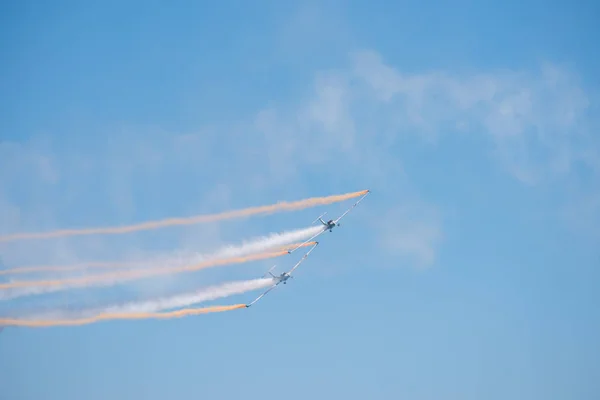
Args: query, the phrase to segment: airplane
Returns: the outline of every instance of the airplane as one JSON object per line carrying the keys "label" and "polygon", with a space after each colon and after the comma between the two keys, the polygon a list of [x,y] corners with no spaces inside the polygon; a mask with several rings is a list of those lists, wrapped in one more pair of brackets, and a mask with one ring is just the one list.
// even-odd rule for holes
{"label": "airplane", "polygon": [[340,216],[334,220],[332,219],[326,222],[322,218],[326,213],[326,212],[322,214],[316,219],[312,222],[313,224],[319,220],[324,227],[322,231],[313,236],[309,239],[292,250],[288,250],[289,255],[290,254],[306,243],[316,238],[322,234],[327,231],[331,232],[336,226],[340,226],[342,225],[338,222],[346,215],[364,199],[370,192],[368,189],[365,194]]}
{"label": "airplane", "polygon": [[325,211],[324,213],[320,215],[317,219],[315,219],[312,223],[319,221],[325,226],[324,230],[328,230],[331,232],[334,227],[339,226],[340,226],[339,222],[337,222],[340,218],[336,220],[330,220],[326,222],[321,218],[326,214],[327,214]]}
{"label": "airplane", "polygon": [[[287,280],[292,277],[288,272],[284,272],[277,276],[272,274],[271,271],[277,266],[273,266],[268,272],[269,275],[278,283],[280,283],[287,284]],[[267,275],[266,274],[262,276],[264,277]]]}
{"label": "airplane", "polygon": [[281,273],[280,275],[275,275],[271,272],[276,266],[271,267],[262,277],[266,277],[268,273],[272,277],[274,284],[250,303],[245,305],[247,309],[280,284],[287,284],[287,280],[290,278],[293,278],[292,273],[295,269],[299,267],[300,265],[317,246],[320,242],[316,242],[313,246],[308,252],[304,254],[300,261],[297,262],[289,271]]}

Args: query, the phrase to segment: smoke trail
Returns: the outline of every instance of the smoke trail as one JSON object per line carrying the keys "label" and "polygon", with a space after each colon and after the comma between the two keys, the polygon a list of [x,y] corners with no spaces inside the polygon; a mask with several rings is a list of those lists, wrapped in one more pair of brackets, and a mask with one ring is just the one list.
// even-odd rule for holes
{"label": "smoke trail", "polygon": [[165,297],[160,299],[126,304],[121,306],[115,306],[107,309],[105,313],[119,313],[128,312],[132,313],[149,312],[157,312],[172,309],[192,306],[200,303],[264,288],[273,284],[274,282],[273,278],[263,278],[244,281],[230,282],[220,285],[210,287],[190,293],[182,294],[170,297]]}
{"label": "smoke trail", "polygon": [[291,243],[298,242],[311,237],[323,230],[323,226],[311,226],[311,227],[279,233],[275,233],[265,236],[256,238],[243,242],[238,246],[227,246],[219,250],[215,253],[207,257],[208,259],[227,257],[235,257],[258,252],[263,252],[278,247],[284,246],[286,250],[296,246],[285,246]]}
{"label": "smoke trail", "polygon": [[30,320],[16,319],[0,318],[0,325],[4,327],[10,326],[21,327],[42,327],[65,326],[75,326],[89,324],[105,320],[127,320],[150,319],[169,319],[202,314],[229,311],[237,309],[246,308],[246,304],[236,304],[227,306],[216,306],[201,308],[184,309],[170,312],[160,313],[115,313],[111,314],[107,313],[99,314],[92,317],[86,318],[66,320]]}
{"label": "smoke trail", "polygon": [[60,311],[51,312],[30,316],[22,320],[65,319],[72,319],[89,318],[99,314],[143,313],[152,313],[185,307],[190,307],[201,303],[252,291],[264,288],[273,284],[274,282],[273,278],[262,278],[242,281],[235,281],[213,286],[203,288],[192,292],[182,293],[176,295],[143,301],[139,301],[105,307],[101,309],[89,310],[85,310],[77,313]]}
{"label": "smoke trail", "polygon": [[339,195],[312,198],[291,202],[280,202],[272,205],[248,208],[209,215],[203,215],[184,218],[173,218],[157,221],[148,222],[127,226],[115,227],[80,229],[68,229],[48,232],[28,233],[22,233],[0,236],[0,242],[5,241],[10,241],[22,239],[47,238],[60,237],[78,235],[107,234],[118,234],[144,230],[155,229],[168,226],[197,224],[211,222],[228,219],[248,217],[254,215],[263,215],[272,214],[278,212],[299,210],[320,205],[324,205],[339,202],[366,194],[368,190],[361,191]]}
{"label": "smoke trail", "polygon": [[20,267],[0,270],[0,275],[10,275],[43,272],[57,272],[76,271],[88,268],[107,268],[132,267],[140,264],[140,262],[84,262],[86,263],[81,263],[69,265],[40,265],[24,267]]}
{"label": "smoke trail", "polygon": [[[236,264],[278,257],[289,253],[285,250],[274,252],[267,252],[240,257],[210,260],[198,264],[172,268],[154,268],[141,270],[127,271],[99,275],[57,280],[35,281],[22,281],[0,284],[0,289],[4,289],[27,288],[23,290],[12,291],[7,294],[0,296],[3,299],[9,299],[26,295],[46,293],[53,292],[75,287],[90,286],[106,286],[118,283],[123,281],[130,280],[158,275],[166,275],[179,273],[196,271],[201,269],[232,264]],[[309,242],[299,245],[302,247],[316,245],[316,242]]]}
{"label": "smoke trail", "polygon": [[[199,262],[203,260],[230,257],[237,257],[258,252],[262,252],[279,247],[282,250],[290,248],[284,245],[303,240],[313,236],[323,229],[320,225],[306,228],[290,231],[286,231],[255,238],[245,241],[240,245],[229,245],[222,248],[211,254],[205,255],[196,254],[192,259],[179,260],[178,264],[187,264]],[[0,270],[0,275],[5,275],[22,274],[40,272],[61,272],[76,271],[87,268],[110,268],[133,267],[143,265],[144,261],[133,261],[129,262],[92,262],[69,265],[58,265],[34,266],[22,267]],[[173,265],[175,264],[173,260],[161,260],[152,262],[154,265],[160,262]]]}

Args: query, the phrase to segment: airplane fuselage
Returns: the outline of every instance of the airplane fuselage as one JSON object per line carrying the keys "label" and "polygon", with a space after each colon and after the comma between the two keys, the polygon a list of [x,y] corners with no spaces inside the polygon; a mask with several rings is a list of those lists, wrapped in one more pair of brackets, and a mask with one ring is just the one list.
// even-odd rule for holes
{"label": "airplane fuselage", "polygon": [[325,230],[330,230],[328,231],[332,232],[332,229],[339,225],[333,220],[330,220],[326,222],[321,219],[320,218],[321,223],[325,226]]}
{"label": "airplane fuselage", "polygon": [[291,276],[286,273],[282,273],[281,275],[277,276],[277,279],[276,277],[278,283],[282,283],[286,284],[288,282],[286,282],[290,277]]}

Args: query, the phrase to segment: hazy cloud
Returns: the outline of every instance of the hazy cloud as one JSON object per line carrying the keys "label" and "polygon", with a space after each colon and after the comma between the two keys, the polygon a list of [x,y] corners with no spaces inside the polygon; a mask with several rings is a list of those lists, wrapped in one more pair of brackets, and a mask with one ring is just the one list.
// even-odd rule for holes
{"label": "hazy cloud", "polygon": [[379,231],[381,249],[398,258],[401,265],[413,265],[427,267],[435,263],[438,246],[443,238],[442,229],[442,222],[435,207],[422,204],[406,204],[390,209],[385,213],[381,215],[373,229]]}
{"label": "hazy cloud", "polygon": [[[137,208],[142,204],[158,205],[162,196],[181,199],[177,206],[179,215],[225,208],[278,200],[275,196],[301,197],[315,194],[306,190],[315,178],[333,192],[371,187],[388,196],[414,190],[394,146],[406,137],[415,137],[434,144],[443,135],[454,134],[457,140],[486,138],[490,160],[500,162],[511,175],[528,184],[550,183],[574,176],[574,165],[586,166],[595,178],[599,174],[598,141],[587,113],[591,100],[574,76],[558,66],[546,64],[536,71],[481,71],[469,75],[443,71],[407,73],[387,63],[378,53],[368,50],[351,53],[345,64],[315,72],[312,84],[301,98],[256,109],[253,119],[235,119],[206,127],[199,126],[195,132],[168,133],[166,127],[126,127],[107,134],[106,145],[84,148],[71,147],[69,152],[57,152],[50,138],[32,138],[25,142],[0,144],[0,214],[3,218],[3,231],[72,225],[76,217],[70,214],[75,206],[87,204],[100,215],[113,214],[108,220],[80,210],[77,219],[88,224],[107,224],[137,220]],[[441,218],[427,218],[417,211],[406,223],[393,223],[381,232],[382,242],[391,255],[408,254],[424,265],[434,263],[436,247],[442,236]],[[413,204],[383,204],[380,213],[404,222]],[[593,185],[588,185],[588,195],[594,195]],[[56,208],[62,202],[71,206]],[[167,215],[152,213],[157,218]]]}
{"label": "hazy cloud", "polygon": [[572,164],[578,161],[588,162],[586,155],[590,147],[599,149],[599,138],[594,135],[587,112],[590,102],[589,97],[580,86],[577,77],[555,65],[543,64],[538,71],[499,71],[483,72],[469,76],[463,76],[444,71],[427,72],[420,74],[406,74],[386,64],[380,55],[371,51],[361,51],[353,54],[354,73],[359,81],[365,84],[373,98],[388,108],[390,114],[404,115],[389,122],[396,122],[399,130],[411,130],[430,139],[447,132],[466,131],[472,134],[486,134],[494,148],[493,157],[501,162],[507,170],[523,182],[533,184],[561,177],[570,172]]}

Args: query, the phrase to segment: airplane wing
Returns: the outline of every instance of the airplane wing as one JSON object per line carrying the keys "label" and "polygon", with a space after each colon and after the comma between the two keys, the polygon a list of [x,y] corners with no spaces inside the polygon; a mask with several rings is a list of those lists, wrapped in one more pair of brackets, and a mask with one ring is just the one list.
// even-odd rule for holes
{"label": "airplane wing", "polygon": [[[278,282],[270,287],[264,292],[251,302],[245,306],[247,307],[247,308],[251,306],[261,299],[263,297],[269,292],[274,289],[280,284]],[[316,247],[318,245],[318,241],[309,251],[304,254],[300,261],[289,271],[288,270],[288,274],[291,274],[296,268],[300,266],[300,265]]]}
{"label": "airplane wing", "polygon": [[317,247],[318,243],[317,241],[316,243],[309,251],[305,253],[301,259],[296,263],[292,269],[288,271],[288,273],[290,276],[292,272],[301,265],[301,264],[316,247]]}
{"label": "airplane wing", "polygon": [[346,215],[363,200],[370,192],[368,192],[365,194],[357,201],[347,210],[339,217],[335,220],[336,225],[345,215]]}
{"label": "airplane wing", "polygon": [[290,254],[307,243],[311,242],[312,241],[316,238],[327,231],[326,230],[325,228],[318,233],[314,235],[310,238],[293,249],[288,251],[289,255]]}
{"label": "airplane wing", "polygon": [[[370,192],[369,190],[367,193],[366,193],[337,219],[335,222],[336,224],[347,214],[363,200]],[[324,227],[323,230],[313,236],[295,248],[287,252],[290,254],[299,248],[303,245],[315,239],[319,236],[327,231],[327,227]]]}
{"label": "airplane wing", "polygon": [[276,285],[273,285],[268,289],[251,302],[245,306],[248,308],[258,301],[263,297],[269,292],[278,286],[278,284],[274,284]]}

